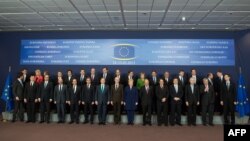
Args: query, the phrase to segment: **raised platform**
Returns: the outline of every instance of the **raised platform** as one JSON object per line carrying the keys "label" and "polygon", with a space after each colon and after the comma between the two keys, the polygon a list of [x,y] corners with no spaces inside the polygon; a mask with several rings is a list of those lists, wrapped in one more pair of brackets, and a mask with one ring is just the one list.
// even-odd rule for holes
{"label": "raised platform", "polygon": [[[237,115],[236,118],[236,124],[247,124],[249,119],[249,117],[248,116],[241,118],[240,119]],[[223,124],[223,120],[222,116],[216,115],[214,117],[214,124],[218,124],[219,125]],[[12,114],[12,113],[3,112],[2,115],[4,120],[12,120],[13,115]],[[135,124],[142,124],[142,115],[136,115],[135,118]],[[56,113],[52,113],[54,114],[51,114],[51,122],[57,122],[58,120],[57,114]],[[109,123],[113,123],[113,115],[109,114],[108,116],[107,114],[107,122]],[[186,116],[182,116],[181,119],[181,123],[183,124],[187,124],[187,118]],[[126,115],[122,115],[121,120],[122,123],[127,123],[127,117]],[[157,118],[154,114],[152,117],[152,124],[156,124],[157,122]],[[201,117],[202,116],[197,116],[197,124],[202,124]],[[66,114],[66,122],[69,122],[70,120],[70,115],[68,114]],[[83,122],[84,120],[84,116],[82,113],[80,116],[80,122]],[[94,120],[95,124],[96,123],[98,122],[98,118],[97,115],[95,115]],[[27,120],[27,115],[25,112],[24,116],[24,120]],[[41,115],[37,114],[37,120],[40,121],[40,116]]]}

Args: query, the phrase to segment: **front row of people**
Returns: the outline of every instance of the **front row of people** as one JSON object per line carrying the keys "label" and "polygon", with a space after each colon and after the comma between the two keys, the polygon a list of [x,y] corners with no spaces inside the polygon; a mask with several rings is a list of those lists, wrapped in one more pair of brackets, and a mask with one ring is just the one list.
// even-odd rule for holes
{"label": "front row of people", "polygon": [[[72,85],[69,87],[63,83],[63,78],[58,78],[58,84],[53,89],[53,84],[49,80],[49,75],[45,75],[44,80],[39,86],[36,82],[33,75],[30,76],[30,82],[24,85],[22,79],[23,75],[20,73],[13,86],[13,90],[15,105],[13,117],[13,122],[15,122],[17,113],[21,121],[23,121],[23,110],[24,102],[27,106],[27,112],[28,118],[27,122],[35,122],[35,107],[36,103],[40,103],[40,123],[45,122],[50,123],[50,112],[52,101],[56,106],[58,117],[58,123],[65,123],[65,108],[68,103],[70,110],[71,123],[75,122],[79,124],[79,118],[80,104],[84,105],[84,113],[85,119],[84,123],[89,123],[93,124],[94,116],[94,105],[97,106],[99,125],[106,125],[107,106],[112,104],[114,111],[114,124],[120,124],[121,120],[121,105],[124,105],[127,115],[128,121],[128,125],[133,125],[135,112],[137,108],[139,99],[142,108],[143,116],[143,125],[151,125],[152,105],[152,98],[155,93],[157,100],[157,121],[159,126],[163,124],[168,127],[168,120],[171,126],[177,125],[182,126],[181,121],[181,107],[183,96],[187,107],[188,107],[187,122],[189,126],[196,126],[196,109],[201,103],[201,111],[203,126],[208,125],[213,126],[214,100],[215,95],[213,87],[208,82],[207,78],[203,78],[203,85],[199,86],[195,84],[195,79],[191,77],[187,86],[183,89],[178,83],[178,78],[173,79],[173,85],[170,86],[164,85],[164,80],[160,78],[159,84],[155,89],[149,85],[149,80],[145,78],[145,84],[139,91],[134,85],[133,79],[129,79],[127,87],[123,88],[123,85],[119,83],[119,77],[114,78],[115,83],[109,89],[109,86],[105,84],[105,80],[103,77],[100,81],[100,85],[96,86],[92,86],[90,77],[86,79],[86,85],[82,86],[77,85],[77,80],[73,78]],[[230,76],[225,74],[225,83],[222,87],[221,96],[221,104],[224,108],[224,119],[225,125],[229,123],[228,115],[230,112],[231,118],[231,124],[235,124],[234,113],[236,103],[236,92],[234,84],[230,82]],[[170,118],[168,118],[168,111],[170,105]]]}

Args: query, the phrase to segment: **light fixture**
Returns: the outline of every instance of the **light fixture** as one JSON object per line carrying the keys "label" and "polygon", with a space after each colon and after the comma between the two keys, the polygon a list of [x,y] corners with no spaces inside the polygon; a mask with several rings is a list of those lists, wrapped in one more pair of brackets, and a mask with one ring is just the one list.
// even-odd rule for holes
{"label": "light fixture", "polygon": [[182,18],[182,21],[186,21],[186,17],[184,15]]}
{"label": "light fixture", "polygon": [[63,28],[59,28],[59,30],[63,30]]}

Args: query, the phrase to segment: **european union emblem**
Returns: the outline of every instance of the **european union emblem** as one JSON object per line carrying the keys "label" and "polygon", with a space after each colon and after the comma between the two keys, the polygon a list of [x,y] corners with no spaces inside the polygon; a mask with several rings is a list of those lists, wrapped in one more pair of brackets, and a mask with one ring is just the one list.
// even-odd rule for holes
{"label": "european union emblem", "polygon": [[131,60],[135,59],[135,45],[131,44],[117,44],[113,46],[114,48],[114,59],[118,60],[122,60],[126,61],[127,60]]}

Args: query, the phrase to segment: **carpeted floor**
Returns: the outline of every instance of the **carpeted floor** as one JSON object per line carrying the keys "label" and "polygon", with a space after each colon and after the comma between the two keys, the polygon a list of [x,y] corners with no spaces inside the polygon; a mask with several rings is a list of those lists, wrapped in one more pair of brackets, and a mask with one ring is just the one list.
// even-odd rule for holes
{"label": "carpeted floor", "polygon": [[0,122],[0,141],[101,141],[99,140],[107,141],[223,141],[223,125],[217,125],[213,127],[205,127],[201,125],[194,127],[189,127],[185,125],[181,127],[177,126],[172,127],[168,126],[168,127],[163,126],[159,127],[155,125],[151,126],[152,127],[147,126],[137,125],[132,126],[124,125],[115,125],[109,124],[105,126],[100,126],[96,124],[92,125],[88,124],[87,125],[79,124],[80,125],[74,124],[61,124],[53,123],[49,124],[29,123],[24,123],[18,122],[14,123],[6,122],[8,123]]}

